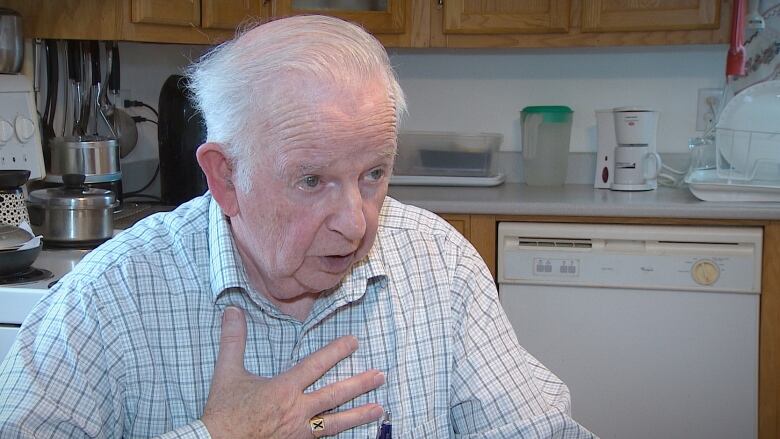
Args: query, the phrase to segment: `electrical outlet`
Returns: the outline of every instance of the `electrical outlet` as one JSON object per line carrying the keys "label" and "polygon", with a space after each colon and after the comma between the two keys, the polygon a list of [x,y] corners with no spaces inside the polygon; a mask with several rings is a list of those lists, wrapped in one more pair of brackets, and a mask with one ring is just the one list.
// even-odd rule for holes
{"label": "electrical outlet", "polygon": [[132,100],[131,89],[120,89],[118,94],[109,96],[115,106],[119,108],[126,108],[124,104],[124,100]]}
{"label": "electrical outlet", "polygon": [[705,88],[698,90],[696,126],[696,131],[705,131],[711,127],[715,122],[715,117],[716,117],[723,91],[722,89],[714,88]]}

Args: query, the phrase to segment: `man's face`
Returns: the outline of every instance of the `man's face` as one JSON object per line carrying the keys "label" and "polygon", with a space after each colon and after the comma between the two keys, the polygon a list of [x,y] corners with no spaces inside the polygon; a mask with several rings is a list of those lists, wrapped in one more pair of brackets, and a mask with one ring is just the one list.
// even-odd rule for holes
{"label": "man's face", "polygon": [[378,225],[378,215],[386,194],[396,148],[396,127],[395,110],[382,85],[377,81],[371,84],[332,91],[320,90],[304,99],[291,99],[290,112],[296,114],[275,127],[277,145],[255,153],[260,155],[252,177],[252,188],[247,194],[237,188],[239,214],[230,218],[236,242],[252,283],[272,300],[289,301],[308,293],[316,293],[336,286],[354,263],[366,256],[374,241]]}

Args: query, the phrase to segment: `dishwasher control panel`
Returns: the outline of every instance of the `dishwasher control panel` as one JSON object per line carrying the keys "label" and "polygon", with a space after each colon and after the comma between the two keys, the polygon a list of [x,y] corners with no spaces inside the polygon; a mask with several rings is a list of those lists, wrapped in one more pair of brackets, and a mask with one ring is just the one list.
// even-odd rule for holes
{"label": "dishwasher control panel", "polygon": [[762,232],[760,228],[731,228],[667,226],[603,225],[516,223],[501,223],[499,227],[498,283],[552,284],[610,288],[668,289],[756,293],[760,292],[760,277]]}
{"label": "dishwasher control panel", "polygon": [[534,258],[533,263],[533,274],[542,276],[549,275],[575,277],[579,275],[579,260],[570,258]]}

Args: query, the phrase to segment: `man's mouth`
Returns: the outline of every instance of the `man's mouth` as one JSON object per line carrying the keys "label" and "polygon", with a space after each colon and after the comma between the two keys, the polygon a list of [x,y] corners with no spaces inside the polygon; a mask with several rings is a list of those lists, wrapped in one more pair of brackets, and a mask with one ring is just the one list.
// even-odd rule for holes
{"label": "man's mouth", "polygon": [[321,258],[323,262],[324,268],[326,272],[335,273],[341,273],[347,270],[350,266],[354,260],[355,252],[353,252],[343,255],[334,255],[324,256]]}

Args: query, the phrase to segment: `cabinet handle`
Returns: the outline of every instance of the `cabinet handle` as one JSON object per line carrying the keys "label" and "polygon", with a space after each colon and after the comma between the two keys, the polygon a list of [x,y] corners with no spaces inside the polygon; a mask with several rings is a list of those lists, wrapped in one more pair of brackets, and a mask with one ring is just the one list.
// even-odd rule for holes
{"label": "cabinet handle", "polygon": [[437,8],[439,9],[443,8],[444,2],[444,0],[437,0]]}

